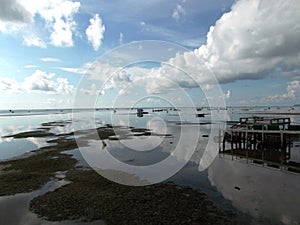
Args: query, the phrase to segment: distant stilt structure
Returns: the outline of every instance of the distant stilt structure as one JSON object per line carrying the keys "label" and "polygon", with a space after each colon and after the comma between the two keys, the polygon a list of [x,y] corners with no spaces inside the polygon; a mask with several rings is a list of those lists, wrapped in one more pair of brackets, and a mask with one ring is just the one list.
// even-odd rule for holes
{"label": "distant stilt structure", "polygon": [[300,162],[292,161],[291,158],[291,147],[294,141],[300,141],[300,125],[291,125],[291,121],[290,118],[274,118],[252,117],[247,118],[240,118],[240,122],[222,132],[224,133],[219,135],[223,137],[223,142],[220,146],[219,150],[220,154],[227,154],[231,155],[233,160],[236,157],[246,159],[246,162],[252,161],[259,164],[271,166],[282,169],[283,168],[300,171]]}
{"label": "distant stilt structure", "polygon": [[139,117],[143,117],[144,111],[143,109],[137,109],[137,116]]}
{"label": "distant stilt structure", "polygon": [[145,112],[143,109],[139,108],[137,110],[137,117],[143,117],[144,115],[149,113],[150,112]]}

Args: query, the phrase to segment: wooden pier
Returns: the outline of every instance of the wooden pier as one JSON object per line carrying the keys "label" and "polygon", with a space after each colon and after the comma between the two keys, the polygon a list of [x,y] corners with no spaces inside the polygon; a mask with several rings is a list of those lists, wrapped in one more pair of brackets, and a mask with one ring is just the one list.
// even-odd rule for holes
{"label": "wooden pier", "polygon": [[251,117],[249,118],[240,118],[240,122],[225,130],[220,131],[220,141],[223,136],[223,141],[220,145],[219,151],[220,155],[231,155],[233,160],[236,157],[246,159],[246,161],[255,163],[293,171],[300,172],[300,161],[292,161],[291,156],[291,149],[294,141],[300,141],[300,125],[291,125],[290,118],[273,118]]}

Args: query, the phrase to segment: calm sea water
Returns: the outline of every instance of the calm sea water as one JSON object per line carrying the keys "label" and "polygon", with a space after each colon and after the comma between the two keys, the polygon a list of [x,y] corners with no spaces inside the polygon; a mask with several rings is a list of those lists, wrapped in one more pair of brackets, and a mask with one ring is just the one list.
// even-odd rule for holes
{"label": "calm sea water", "polygon": [[[194,133],[198,131],[200,123],[200,136],[195,154],[191,158],[185,167],[169,179],[179,184],[191,186],[203,190],[219,204],[229,208],[233,207],[246,214],[251,216],[252,224],[299,224],[300,220],[299,208],[300,204],[300,175],[272,168],[249,164],[242,160],[233,160],[229,157],[217,156],[211,166],[201,173],[198,168],[199,161],[203,155],[210,134],[211,124],[210,110],[206,108],[200,111],[184,108],[179,111],[170,110],[161,112],[152,112],[152,109],[145,109],[146,114],[142,117],[138,117],[135,110],[129,112],[124,109],[95,111],[87,110],[78,110],[74,112],[77,122],[75,127],[71,122],[73,118],[71,110],[17,110],[13,112],[6,110],[0,111],[0,160],[6,160],[13,157],[17,157],[23,154],[47,145],[45,138],[24,138],[20,139],[4,138],[3,136],[40,129],[43,122],[66,121],[65,126],[52,126],[50,131],[58,134],[67,133],[76,130],[88,129],[98,125],[111,124],[125,127],[148,128],[156,133],[171,134],[170,138],[160,137],[141,137],[137,136],[121,141],[111,141],[107,140],[105,148],[115,157],[122,162],[134,165],[149,165],[163,160],[169,156],[176,145],[181,131]],[[256,115],[270,117],[290,117],[293,124],[300,124],[300,107],[257,107],[253,108],[245,107],[226,109],[226,121],[238,121],[240,117],[244,117]],[[0,209],[11,213],[15,209],[1,207],[9,201],[5,198],[0,198]],[[68,152],[86,165],[85,161],[78,150]],[[204,113],[205,117],[196,117],[196,113]],[[144,151],[136,151],[135,147],[146,150]],[[189,145],[189,139],[185,143]],[[90,145],[93,146],[93,140]],[[21,217],[23,215],[14,215]]]}

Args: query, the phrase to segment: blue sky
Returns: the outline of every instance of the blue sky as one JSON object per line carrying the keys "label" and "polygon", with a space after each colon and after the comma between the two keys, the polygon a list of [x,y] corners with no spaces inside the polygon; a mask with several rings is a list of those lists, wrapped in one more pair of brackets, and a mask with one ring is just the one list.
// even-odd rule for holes
{"label": "blue sky", "polygon": [[[300,62],[300,3],[296,0],[215,0],[211,1],[199,0],[142,1],[132,0],[117,0],[113,1],[95,0],[1,0],[0,7],[0,109],[37,108],[69,108],[73,106],[76,93],[89,98],[96,95],[98,99],[97,107],[110,107],[115,99],[119,99],[113,105],[122,107],[136,104],[138,97],[147,99],[143,104],[152,104],[155,98],[146,97],[155,95],[168,100],[179,106],[184,106],[186,102],[181,96],[183,92],[188,94],[197,106],[207,103],[203,93],[210,89],[206,75],[201,75],[204,70],[210,71],[210,75],[216,77],[224,93],[224,98],[227,105],[290,105],[299,104],[300,92],[299,74]],[[167,64],[173,64],[173,69],[153,62],[141,63],[125,68],[118,68],[114,62],[103,65],[97,60],[120,46],[144,40],[166,41],[183,47],[187,51],[172,55],[162,60]],[[106,71],[119,71],[105,84]],[[194,83],[176,70],[176,66],[192,76]],[[90,81],[84,87],[82,79]],[[158,55],[163,54],[161,49],[156,49]],[[202,84],[200,90],[195,83]],[[130,57],[130,50],[126,58]],[[183,91],[178,91],[176,87]]]}

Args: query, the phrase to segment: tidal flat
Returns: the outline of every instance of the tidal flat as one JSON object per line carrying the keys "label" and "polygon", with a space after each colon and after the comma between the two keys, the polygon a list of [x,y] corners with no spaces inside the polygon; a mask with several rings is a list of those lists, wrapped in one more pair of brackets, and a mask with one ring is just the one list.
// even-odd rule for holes
{"label": "tidal flat", "polygon": [[[66,173],[64,179],[69,182],[63,186],[35,197],[30,201],[29,210],[39,217],[49,221],[85,221],[89,222],[101,220],[108,224],[214,224],[235,224],[236,214],[231,211],[223,209],[210,200],[205,193],[190,187],[185,187],[169,182],[137,187],[127,186],[112,182],[104,178],[90,168],[84,168],[78,165],[78,160],[63,151],[78,149],[73,133],[55,135],[49,131],[43,130],[43,137],[48,137],[50,146],[42,147],[23,157],[0,162],[0,196],[5,196],[31,192],[40,189],[60,172]],[[102,140],[110,139],[117,140],[111,126],[103,126],[96,130]],[[41,137],[41,133],[28,131],[9,136],[13,138],[32,137]],[[81,145],[88,145],[88,140],[95,134],[82,130]],[[61,121],[59,126],[63,126]]]}

